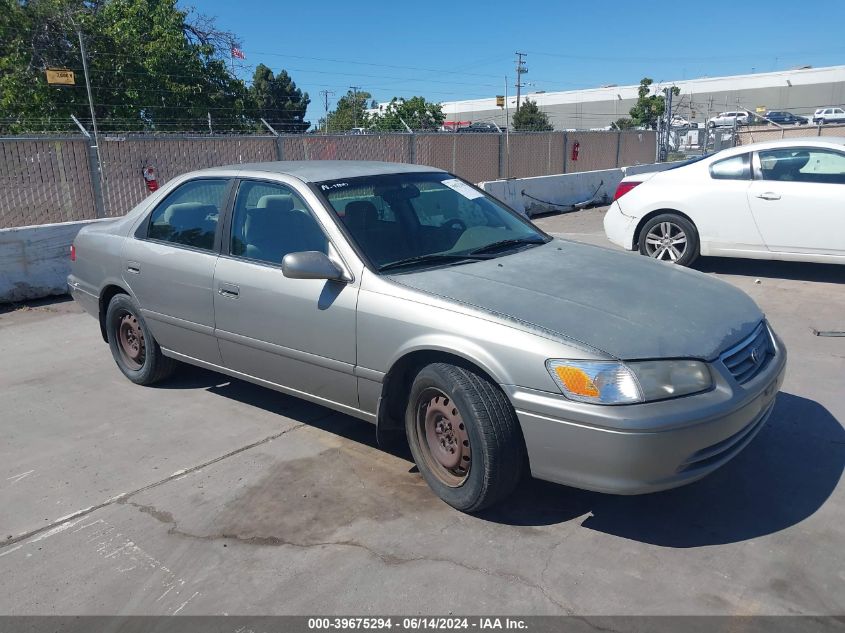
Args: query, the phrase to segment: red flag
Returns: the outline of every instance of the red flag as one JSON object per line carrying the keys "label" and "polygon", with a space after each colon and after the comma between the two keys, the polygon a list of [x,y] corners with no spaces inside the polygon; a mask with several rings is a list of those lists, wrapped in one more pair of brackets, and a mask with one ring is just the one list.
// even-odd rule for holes
{"label": "red flag", "polygon": [[242,50],[238,48],[233,46],[232,48],[231,46],[231,54],[232,58],[245,59],[245,55],[243,51]]}

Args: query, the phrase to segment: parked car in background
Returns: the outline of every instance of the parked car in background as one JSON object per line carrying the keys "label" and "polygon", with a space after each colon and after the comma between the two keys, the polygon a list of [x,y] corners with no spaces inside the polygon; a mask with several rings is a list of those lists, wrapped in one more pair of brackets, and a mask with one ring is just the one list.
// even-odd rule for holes
{"label": "parked car in background", "polygon": [[768,120],[781,125],[804,125],[809,123],[809,119],[807,117],[799,116],[787,111],[767,111],[764,116]]}
{"label": "parked car in background", "polygon": [[526,468],[537,478],[605,492],[635,494],[671,488],[699,479],[729,461],[751,441],[771,413],[784,373],[787,352],[753,301],[733,286],[708,276],[593,246],[553,238],[481,190],[444,171],[419,165],[350,161],[307,161],[246,164],[203,170],[174,179],[122,218],[84,227],[74,240],[69,286],[74,297],[98,322],[120,371],[135,384],[153,384],[173,372],[176,359],[306,399],[375,424],[378,435],[403,430],[424,480],[444,501],[463,511],[476,511],[507,498]]}
{"label": "parked car in background", "polygon": [[813,122],[822,125],[829,123],[845,123],[845,110],[841,107],[827,107],[823,108],[820,108],[815,111],[813,117]]}
{"label": "parked car in background", "polygon": [[695,129],[699,127],[699,123],[689,121],[689,120],[681,116],[676,116],[672,117],[671,123],[671,127],[675,128],[679,127],[683,128],[683,127]]}
{"label": "parked car in background", "polygon": [[748,111],[742,110],[735,111],[723,112],[712,118],[708,122],[708,127],[725,127],[737,125],[748,125],[754,121],[754,115]]}
{"label": "parked car in background", "polygon": [[688,266],[700,255],[711,255],[845,264],[845,139],[813,137],[766,142],[728,149],[665,171],[629,176],[620,183],[615,199],[604,218],[605,233],[611,242],[653,258]]}
{"label": "parked car in background", "polygon": [[499,133],[499,129],[495,124],[487,122],[475,122],[467,126],[458,128],[456,132],[463,133]]}

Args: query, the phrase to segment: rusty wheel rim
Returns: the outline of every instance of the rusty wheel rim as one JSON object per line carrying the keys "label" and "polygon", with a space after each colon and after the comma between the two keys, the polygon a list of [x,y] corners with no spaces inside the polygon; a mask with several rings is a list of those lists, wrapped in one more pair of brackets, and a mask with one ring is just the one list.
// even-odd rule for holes
{"label": "rusty wheel rim", "polygon": [[144,334],[136,316],[130,313],[126,312],[119,319],[117,328],[119,348],[124,361],[130,369],[137,370],[143,366],[145,359],[146,352]]}
{"label": "rusty wheel rim", "polygon": [[422,393],[417,401],[416,428],[420,447],[430,471],[444,484],[451,487],[458,487],[464,483],[468,476],[471,465],[471,446],[466,426],[456,405],[446,393],[434,388],[429,388]]}

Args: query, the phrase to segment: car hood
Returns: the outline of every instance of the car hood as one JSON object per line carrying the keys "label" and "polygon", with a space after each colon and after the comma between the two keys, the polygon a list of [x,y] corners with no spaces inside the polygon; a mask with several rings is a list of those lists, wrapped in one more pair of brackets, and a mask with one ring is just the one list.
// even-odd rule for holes
{"label": "car hood", "polygon": [[763,318],[763,314],[751,298],[733,286],[699,272],[641,257],[566,240],[553,240],[547,244],[493,259],[437,269],[391,275],[392,281],[423,292],[476,308],[517,323],[523,329],[539,329],[560,338],[624,360],[685,357],[711,360],[750,334]]}

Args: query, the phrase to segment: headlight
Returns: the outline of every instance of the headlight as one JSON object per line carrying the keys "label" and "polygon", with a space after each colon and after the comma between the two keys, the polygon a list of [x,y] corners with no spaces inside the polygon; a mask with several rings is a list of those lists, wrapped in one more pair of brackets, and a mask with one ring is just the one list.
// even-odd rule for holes
{"label": "headlight", "polygon": [[613,361],[576,361],[551,359],[546,362],[547,369],[565,396],[573,400],[598,404],[627,404],[666,399],[705,391],[712,387],[712,378],[706,363],[693,360],[667,360],[624,363]]}

